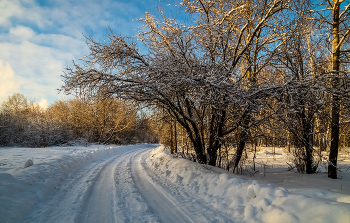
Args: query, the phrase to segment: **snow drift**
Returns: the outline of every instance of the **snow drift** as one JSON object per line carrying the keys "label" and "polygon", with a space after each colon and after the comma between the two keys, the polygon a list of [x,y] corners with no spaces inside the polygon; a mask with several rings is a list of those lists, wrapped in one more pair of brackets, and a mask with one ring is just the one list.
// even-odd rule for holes
{"label": "snow drift", "polygon": [[219,174],[210,169],[214,167],[199,164],[180,158],[173,157],[169,152],[164,150],[164,147],[160,147],[152,151],[148,164],[153,170],[169,180],[183,189],[198,197],[202,197],[205,201],[235,219],[239,219],[245,222],[287,223],[290,222],[322,222],[326,223],[333,222],[337,222],[341,223],[350,221],[350,204],[334,201],[321,196],[319,197],[295,194],[290,192],[285,187],[274,187],[268,184],[261,184],[255,180],[251,182],[238,178],[233,178],[225,173]]}
{"label": "snow drift", "polygon": [[[86,164],[108,157],[114,154],[121,147],[115,146],[100,146],[93,148],[77,147],[73,150],[58,147],[55,149],[50,148],[38,149],[30,149],[34,151],[37,150],[43,152],[38,159],[42,160],[34,165],[32,160],[27,160],[24,165],[25,168],[20,167],[16,168],[16,164],[10,163],[4,166],[5,171],[0,171],[0,222],[18,222],[31,210],[34,205],[43,200],[56,189],[58,189],[60,185],[66,178],[69,174],[77,170]],[[7,160],[12,157],[8,154],[13,150],[19,150],[19,148],[9,148],[4,152],[3,150],[1,155],[6,156],[7,154]],[[60,155],[50,158],[50,155],[55,152],[50,150],[58,150]],[[68,152],[70,153],[66,155],[62,155]]]}

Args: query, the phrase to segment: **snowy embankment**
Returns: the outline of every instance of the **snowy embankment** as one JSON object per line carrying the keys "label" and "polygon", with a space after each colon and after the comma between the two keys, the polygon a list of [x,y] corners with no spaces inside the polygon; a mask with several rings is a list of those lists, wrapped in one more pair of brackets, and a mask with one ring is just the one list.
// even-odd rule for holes
{"label": "snowy embankment", "polygon": [[[306,193],[311,190],[300,188],[290,191],[284,187],[275,187],[269,184],[261,184],[254,180],[246,180],[234,177],[235,175],[229,174],[212,167],[191,162],[187,160],[179,158],[175,158],[161,147],[152,151],[151,155],[146,162],[149,169],[154,171],[154,177],[158,176],[165,178],[177,187],[180,187],[178,191],[185,191],[195,197],[201,198],[203,202],[215,209],[223,213],[231,219],[235,219],[239,222],[255,222],[282,223],[293,222],[329,222],[350,223],[350,202],[349,195],[343,194],[338,194],[330,196],[331,192],[323,193]],[[336,197],[343,202],[338,202],[328,197]]]}
{"label": "snowy embankment", "polygon": [[[1,148],[0,153],[0,222],[16,222],[24,217],[32,208],[36,204],[42,201],[57,188],[58,190],[62,183],[70,174],[91,163],[98,163],[114,155],[122,147],[114,146],[105,146],[97,145],[88,147],[74,147],[66,148],[62,147],[44,148]],[[34,161],[34,165],[24,168],[24,165],[29,159]]]}

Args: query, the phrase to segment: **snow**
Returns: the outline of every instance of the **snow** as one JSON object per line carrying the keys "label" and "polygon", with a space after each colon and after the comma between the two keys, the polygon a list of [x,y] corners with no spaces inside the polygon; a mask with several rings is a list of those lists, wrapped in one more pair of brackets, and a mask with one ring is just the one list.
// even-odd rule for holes
{"label": "snow", "polygon": [[[241,219],[247,222],[350,222],[350,180],[349,173],[343,173],[343,179],[339,180],[332,180],[327,178],[326,173],[322,173],[310,175],[300,174],[286,171],[286,164],[284,164],[284,172],[281,170],[282,162],[286,160],[286,156],[282,156],[282,149],[278,148],[275,154],[279,154],[275,162],[271,154],[265,150],[260,152],[257,157],[260,162],[264,162],[264,158],[271,162],[266,173],[256,174],[252,177],[234,175],[221,169],[196,163],[190,162],[184,159],[175,158],[161,147],[153,151],[149,160],[149,164],[156,173],[182,188],[178,191],[186,191],[194,196],[203,198],[203,202],[215,208],[238,223]],[[344,164],[348,159],[341,159],[340,163]],[[311,178],[311,184],[307,183]],[[267,184],[267,182],[273,182],[273,184]],[[342,184],[342,188],[337,188]]]}
{"label": "snow", "polygon": [[[49,195],[59,188],[69,175],[73,173],[80,168],[94,162],[102,160],[110,156],[115,154],[119,147],[113,146],[99,146],[89,147],[77,147],[67,148],[63,147],[41,148],[0,148],[0,161],[2,164],[0,167],[0,222],[16,222],[23,218],[26,213],[31,210],[32,206],[44,200]],[[21,164],[30,157],[33,157],[35,164],[24,169]]]}
{"label": "snow", "polygon": [[30,158],[28,161],[27,159],[23,165],[23,168],[26,168],[33,165],[34,164],[32,160]]}
{"label": "snow", "polygon": [[[161,146],[143,144],[141,145],[119,146],[112,145],[108,146],[94,145],[86,147],[15,148],[0,148],[0,222],[201,222],[341,222],[350,222],[350,177],[346,167],[350,165],[349,155],[340,155],[339,161],[343,168],[342,179],[334,180],[328,179],[322,168],[320,173],[311,175],[300,174],[286,170],[288,158],[281,148],[276,149],[274,160],[271,148],[261,148],[256,160],[257,174],[236,175],[218,168],[192,162],[172,155]],[[23,168],[23,163],[32,160],[34,165]]]}

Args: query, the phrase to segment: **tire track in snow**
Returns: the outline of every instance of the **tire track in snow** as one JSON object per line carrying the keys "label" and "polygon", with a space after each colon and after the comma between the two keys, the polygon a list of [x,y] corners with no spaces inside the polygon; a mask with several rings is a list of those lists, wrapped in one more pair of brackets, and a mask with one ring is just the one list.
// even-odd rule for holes
{"label": "tire track in snow", "polygon": [[101,161],[97,161],[93,162],[74,172],[69,174],[69,175],[63,184],[58,188],[57,192],[50,195],[42,202],[38,204],[34,207],[34,211],[26,218],[24,222],[48,222],[52,223],[59,222],[75,222],[90,191],[94,184],[96,179],[107,163],[112,161],[114,157]]}
{"label": "tire track in snow", "polygon": [[184,197],[184,193],[179,186],[167,182],[167,180],[159,176],[147,167],[145,160],[153,146],[141,145],[136,148],[122,149],[111,157],[98,161],[93,162],[70,174],[65,181],[56,192],[48,196],[47,199],[35,206],[34,211],[26,218],[24,222],[35,222],[39,223],[46,222],[54,223],[59,222],[97,222],[101,223],[106,222],[162,222],[166,223],[197,222],[232,222],[219,215],[206,206],[201,204],[201,200],[195,197]]}
{"label": "tire track in snow", "polygon": [[91,192],[88,196],[89,198],[85,203],[84,209],[77,222],[97,223],[96,222],[102,223],[119,222],[159,222],[158,218],[150,211],[147,204],[143,199],[140,193],[136,188],[131,176],[130,160],[132,160],[135,154],[145,151],[141,149],[136,150],[126,152],[117,157],[102,170],[100,175],[96,180],[96,182]]}
{"label": "tire track in snow", "polygon": [[82,217],[82,212],[87,209],[89,198],[93,192],[93,188],[99,180],[102,172],[116,160],[120,159],[124,154],[131,153],[138,149],[123,148],[111,157],[92,162],[69,174],[65,181],[57,190],[57,191],[50,195],[43,201],[33,207],[33,211],[27,215],[23,222],[48,222],[52,223],[59,222],[79,222]]}
{"label": "tire track in snow", "polygon": [[199,221],[194,221],[191,217],[192,215],[185,210],[181,208],[181,203],[174,197],[173,197],[157,184],[150,178],[142,167],[140,162],[141,160],[139,154],[135,154],[130,161],[130,163],[133,180],[137,186],[138,189],[154,212],[159,216],[161,222],[168,223],[179,223],[184,222],[193,223]]}
{"label": "tire track in snow", "polygon": [[[208,204],[199,197],[196,197],[192,195],[179,185],[172,183],[162,176],[159,176],[149,168],[145,160],[149,157],[149,150],[139,156],[137,163],[134,163],[134,165],[138,165],[138,169],[143,173],[141,176],[142,180],[138,179],[137,182],[149,182],[159,189],[158,190],[167,195],[165,196],[175,201],[177,207],[185,211],[188,214],[186,215],[191,217],[192,222],[208,222],[217,223],[221,222],[225,223],[240,222],[242,221],[236,218],[234,222],[231,217],[227,216],[219,210],[215,208]],[[191,222],[189,221],[179,221],[182,222]]]}

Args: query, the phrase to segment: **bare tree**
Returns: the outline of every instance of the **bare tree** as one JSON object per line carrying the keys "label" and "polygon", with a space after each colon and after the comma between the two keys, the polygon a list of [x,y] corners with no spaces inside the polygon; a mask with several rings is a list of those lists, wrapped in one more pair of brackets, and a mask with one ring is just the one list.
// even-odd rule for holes
{"label": "bare tree", "polygon": [[[256,38],[267,29],[278,29],[276,14],[289,7],[289,1],[278,0],[264,1],[253,1],[246,3],[239,1],[182,1],[181,4],[192,20],[185,24],[178,21],[174,18],[167,18],[161,10],[162,19],[156,19],[148,13],[143,21],[147,31],[139,33],[138,39],[146,46],[146,54],[142,55],[134,41],[130,38],[115,35],[109,30],[107,43],[99,43],[88,37],[88,43],[91,53],[84,59],[85,65],[75,64],[64,73],[65,84],[62,89],[67,93],[71,92],[78,88],[83,92],[87,90],[91,92],[102,92],[107,95],[115,95],[121,98],[135,100],[164,109],[170,115],[185,129],[196,153],[198,162],[216,165],[217,153],[224,136],[236,130],[249,113],[248,107],[256,103],[248,102],[264,96],[259,90],[246,87],[245,74],[240,65],[249,50],[253,50],[252,45],[256,42],[258,47],[271,45],[284,37],[277,32],[264,38]],[[248,12],[253,12],[252,16],[247,16]]]}
{"label": "bare tree", "polygon": [[349,39],[350,31],[348,18],[350,11],[350,6],[349,1],[343,0],[324,0],[314,8],[321,10],[311,10],[320,21],[328,25],[330,29],[329,36],[331,43],[331,65],[332,63],[331,74],[332,82],[331,84],[334,91],[332,98],[331,127],[331,144],[329,157],[328,176],[330,178],[337,179],[337,160],[339,143],[340,111],[342,100],[342,94],[338,93],[343,91],[345,86],[341,83],[344,83],[344,77],[346,77],[344,59],[348,60],[346,53],[348,53],[350,49],[344,49]]}
{"label": "bare tree", "polygon": [[[205,29],[200,29],[199,41],[208,52],[207,57],[212,63],[216,63],[226,68],[222,75],[228,76],[236,81],[235,85],[235,89],[241,89],[234,95],[228,93],[220,98],[219,100],[229,101],[228,105],[233,105],[234,109],[231,107],[221,107],[223,114],[219,112],[218,117],[225,117],[232,122],[230,124],[211,121],[209,127],[210,142],[215,142],[208,145],[214,145],[208,149],[215,155],[221,144],[221,139],[232,131],[225,131],[226,126],[235,126],[238,132],[239,130],[236,154],[234,164],[234,170],[240,161],[247,141],[249,137],[250,127],[261,125],[261,113],[259,111],[262,107],[262,100],[271,89],[264,89],[265,81],[259,79],[259,73],[269,64],[270,58],[273,53],[293,30],[288,21],[287,12],[285,17],[278,12],[291,7],[290,1],[268,1],[266,2],[250,0],[243,3],[238,1],[213,2],[211,1],[185,1],[183,4],[187,10],[199,17],[199,21],[196,21]],[[225,134],[211,135],[212,123],[222,124]],[[237,100],[237,96],[241,98],[240,102],[235,104],[230,102]],[[212,113],[217,114],[219,106],[215,105],[215,109]],[[260,113],[259,118],[253,115],[255,113]],[[218,100],[214,99],[211,103]],[[211,120],[217,117],[213,116]],[[249,96],[249,98],[241,95]]]}
{"label": "bare tree", "polygon": [[319,133],[315,126],[316,119],[319,117],[320,111],[326,109],[328,102],[327,98],[328,90],[327,83],[322,76],[326,71],[321,68],[324,66],[325,54],[319,46],[324,41],[323,36],[319,34],[318,22],[307,20],[308,16],[303,14],[298,19],[299,24],[298,29],[294,32],[292,36],[280,49],[277,55],[279,63],[274,64],[284,77],[284,87],[281,93],[275,97],[278,106],[276,108],[270,107],[275,111],[275,116],[280,123],[280,126],[290,133],[289,141],[293,143],[296,148],[293,152],[295,159],[294,161],[299,172],[315,173],[317,168],[318,162],[314,158],[313,138]]}

